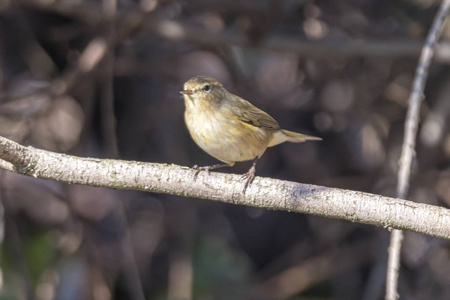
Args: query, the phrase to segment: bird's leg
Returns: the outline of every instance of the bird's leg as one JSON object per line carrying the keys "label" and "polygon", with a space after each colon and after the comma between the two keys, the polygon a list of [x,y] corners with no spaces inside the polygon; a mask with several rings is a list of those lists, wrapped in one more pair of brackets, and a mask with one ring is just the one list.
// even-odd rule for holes
{"label": "bird's leg", "polygon": [[242,181],[244,179],[246,179],[246,181],[243,192],[245,193],[245,192],[248,187],[252,182],[255,176],[256,169],[256,165],[259,158],[260,157],[256,157],[253,161],[252,165],[248,172],[242,175],[241,177]]}
{"label": "bird's leg", "polygon": [[232,163],[215,164],[210,166],[203,166],[201,167],[197,165],[194,165],[192,168],[197,171],[194,176],[195,180],[200,172],[203,171],[207,171],[208,174],[208,176],[211,170],[222,168],[225,167],[232,167],[234,164],[234,162],[230,162]]}

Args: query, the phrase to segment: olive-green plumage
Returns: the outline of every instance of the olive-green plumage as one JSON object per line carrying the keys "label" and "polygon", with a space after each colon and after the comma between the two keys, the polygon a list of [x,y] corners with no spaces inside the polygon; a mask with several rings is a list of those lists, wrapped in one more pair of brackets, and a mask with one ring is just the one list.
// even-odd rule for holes
{"label": "olive-green plumage", "polygon": [[[190,79],[184,85],[184,90],[180,92],[184,95],[185,107],[185,122],[192,138],[200,148],[217,159],[231,166],[236,162],[251,160],[255,160],[262,156],[266,149],[286,141],[298,143],[308,140],[321,140],[319,138],[285,130],[280,127],[277,121],[273,119],[270,115],[259,109],[247,101],[229,92],[215,79],[203,76],[198,76]],[[253,179],[254,174],[249,174],[247,184]],[[204,167],[199,169],[209,170],[213,168]]]}

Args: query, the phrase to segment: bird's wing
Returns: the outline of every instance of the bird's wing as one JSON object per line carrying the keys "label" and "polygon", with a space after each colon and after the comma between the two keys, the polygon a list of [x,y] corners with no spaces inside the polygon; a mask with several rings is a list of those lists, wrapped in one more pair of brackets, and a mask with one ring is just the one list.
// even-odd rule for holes
{"label": "bird's wing", "polygon": [[237,115],[238,119],[243,122],[254,126],[263,128],[271,130],[277,130],[281,129],[277,121],[268,114],[260,109],[256,107],[249,102],[235,95],[234,104],[231,108],[236,116]]}

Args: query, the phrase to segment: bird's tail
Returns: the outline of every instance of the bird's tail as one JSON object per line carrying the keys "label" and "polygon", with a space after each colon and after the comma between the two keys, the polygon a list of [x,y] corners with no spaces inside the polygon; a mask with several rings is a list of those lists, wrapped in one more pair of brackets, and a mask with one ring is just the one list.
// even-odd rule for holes
{"label": "bird's tail", "polygon": [[282,130],[282,133],[287,137],[287,141],[297,143],[304,142],[310,140],[315,140],[317,141],[322,140],[321,138],[313,136],[303,134],[290,131],[286,130]]}
{"label": "bird's tail", "polygon": [[277,132],[276,132],[273,137],[271,142],[269,143],[268,147],[271,147],[287,141],[295,143],[299,143],[311,140],[312,141],[317,141],[322,140],[321,138],[303,134],[290,131],[286,130],[281,130]]}

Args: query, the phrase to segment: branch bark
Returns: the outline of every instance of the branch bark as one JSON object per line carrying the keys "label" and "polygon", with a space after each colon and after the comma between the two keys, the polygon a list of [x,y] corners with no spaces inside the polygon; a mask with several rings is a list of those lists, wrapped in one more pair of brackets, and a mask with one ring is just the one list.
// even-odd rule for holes
{"label": "branch bark", "polygon": [[51,179],[71,184],[79,184],[118,189],[136,190],[213,200],[228,203],[311,214],[332,218],[344,219],[354,222],[382,226],[388,229],[405,229],[450,240],[450,210],[440,207],[356,191],[304,184],[267,178],[257,177],[252,184],[243,195],[243,184],[239,175],[201,172],[194,181],[195,170],[175,165],[106,159],[84,158],[51,152],[23,146],[0,136],[0,158],[4,160],[0,167],[21,174],[38,178]]}

